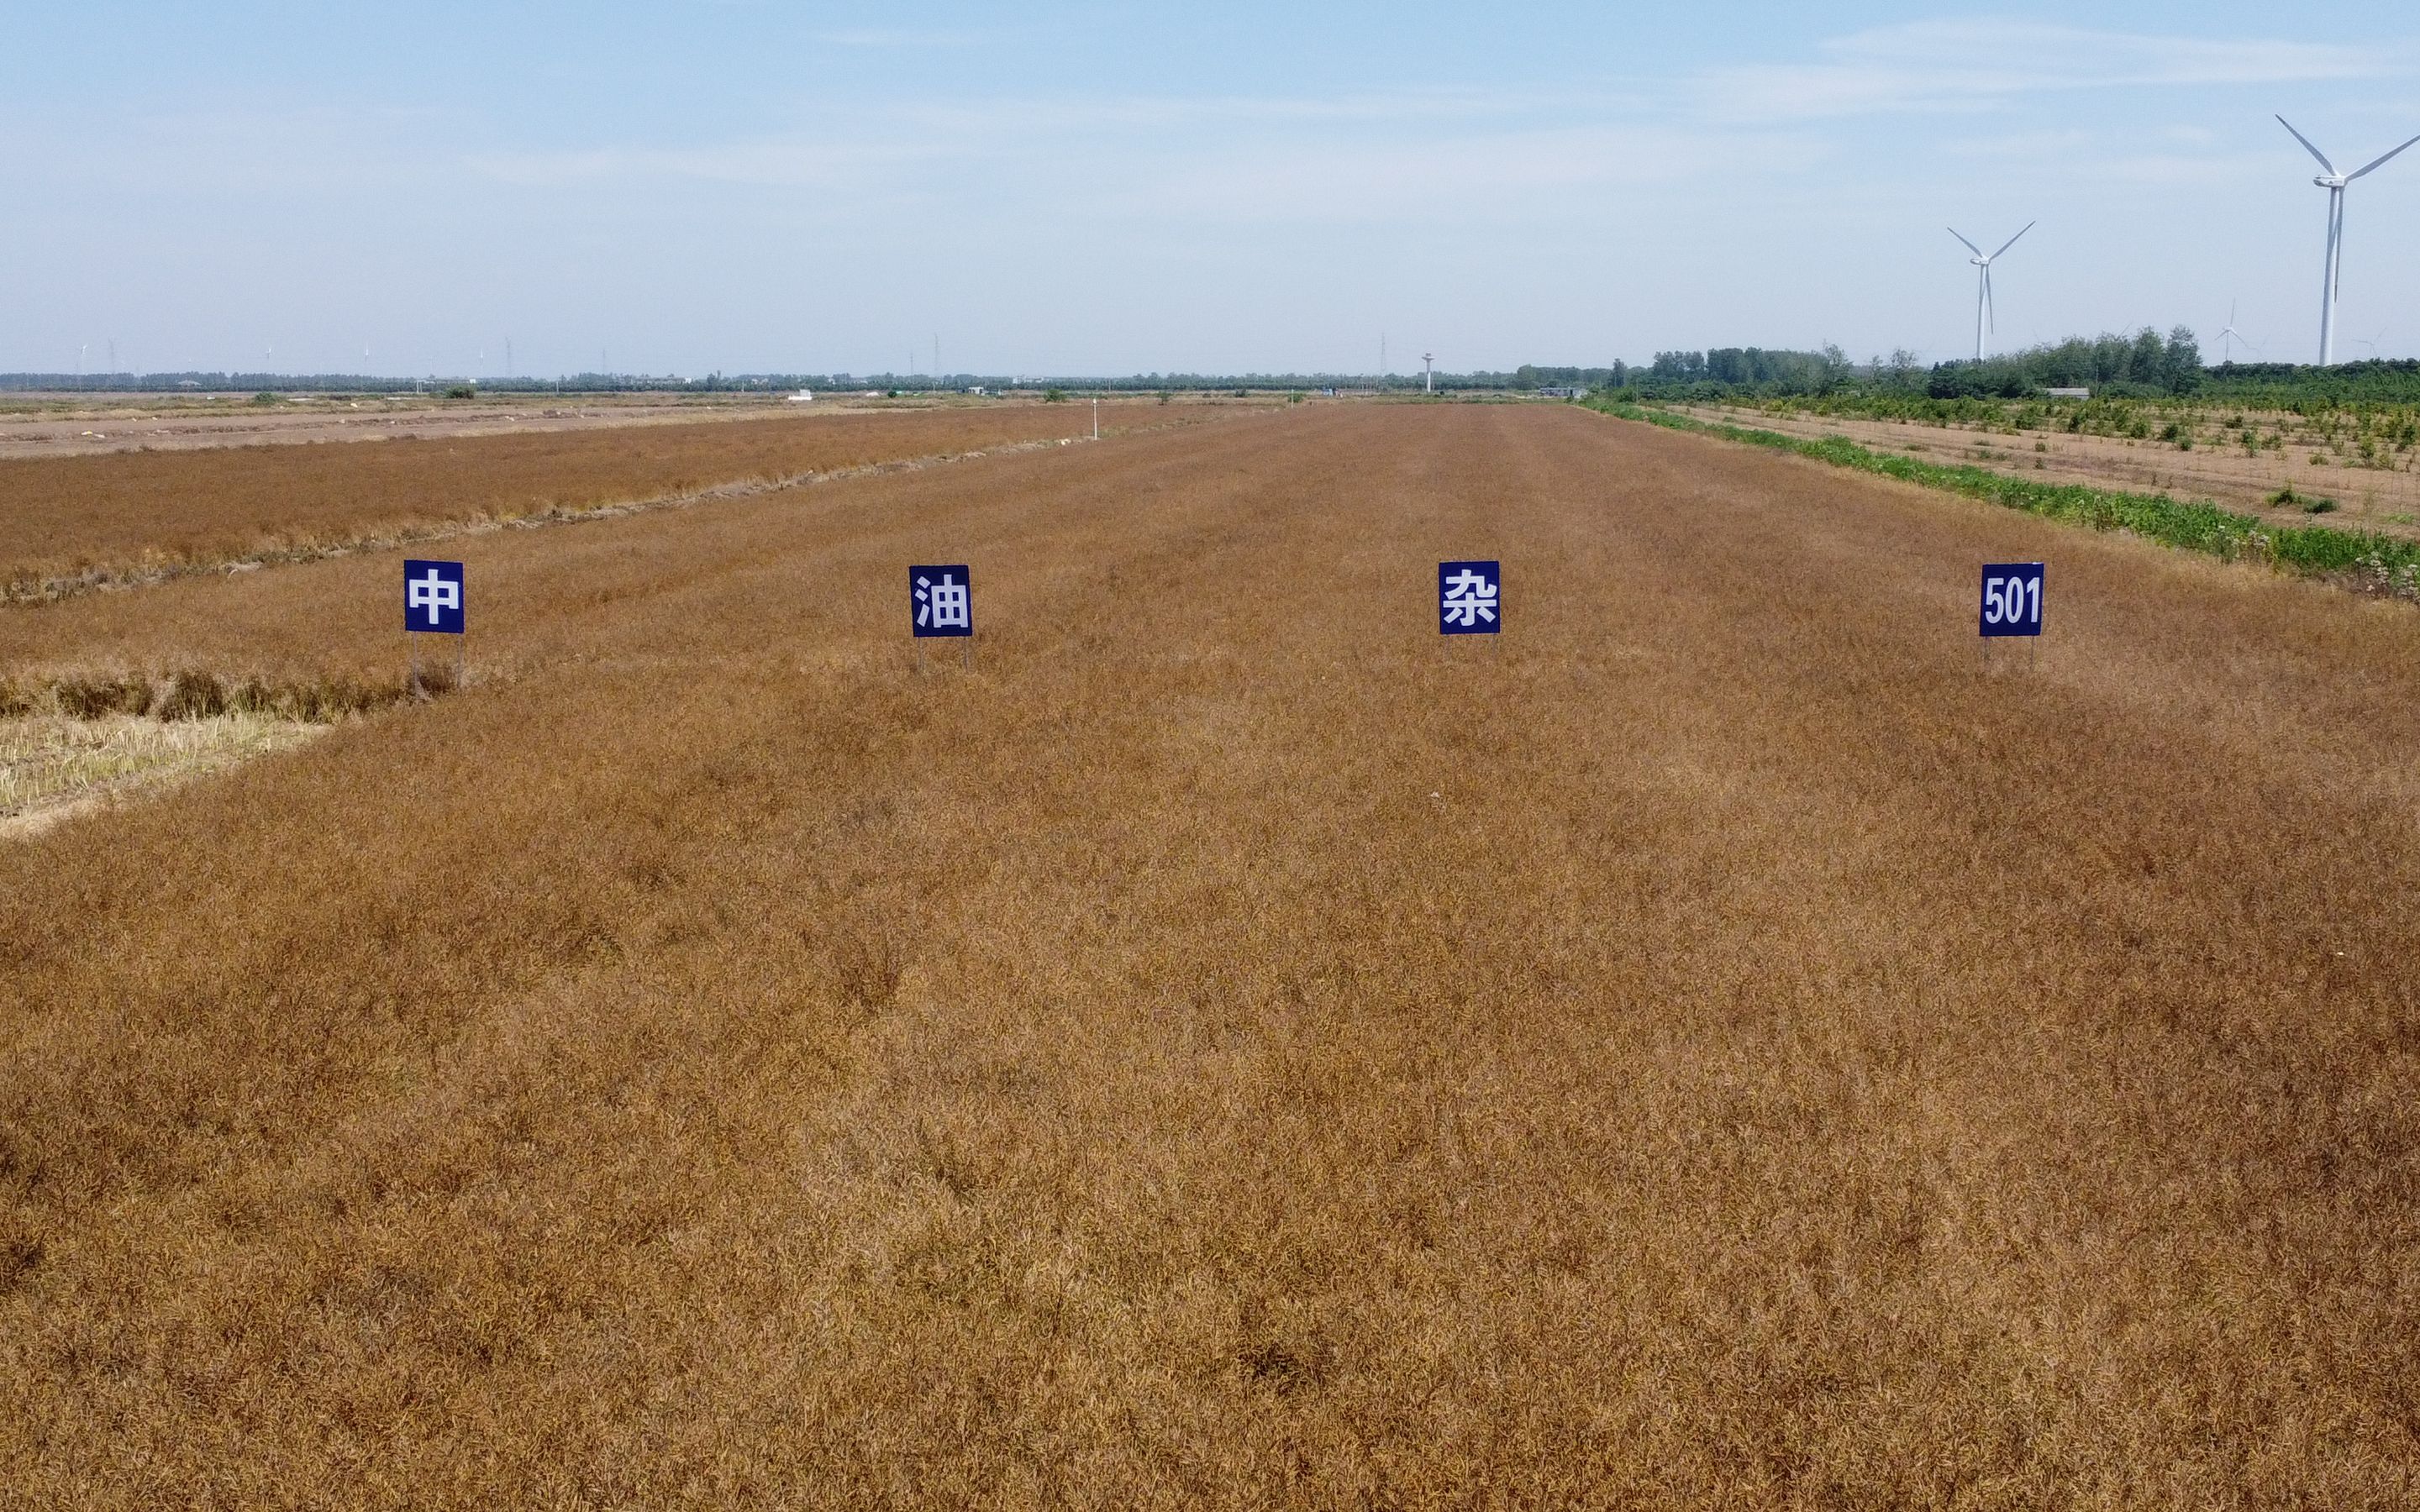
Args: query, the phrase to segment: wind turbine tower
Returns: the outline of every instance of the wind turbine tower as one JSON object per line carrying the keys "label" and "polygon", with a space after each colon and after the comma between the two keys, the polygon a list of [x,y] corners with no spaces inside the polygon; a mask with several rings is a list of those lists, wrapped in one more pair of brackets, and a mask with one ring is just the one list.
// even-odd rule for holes
{"label": "wind turbine tower", "polygon": [[1433,394],[1434,391],[1434,353],[1425,353],[1422,359],[1424,365],[1424,392]]}
{"label": "wind turbine tower", "polygon": [[2031,222],[1993,253],[1987,255],[1974,243],[1950,227],[1950,233],[1973,253],[1970,261],[1978,270],[1975,360],[1979,362],[1984,358],[1986,333],[1993,322],[1991,274],[1991,264],[2024,235],[2035,222]]}
{"label": "wind turbine tower", "polygon": [[2420,140],[2418,134],[2350,174],[2338,173],[2320,150],[2279,115],[2276,118],[2319,163],[2325,172],[2314,177],[2315,185],[2327,189],[2330,193],[2323,271],[2323,293],[2319,362],[2322,366],[2332,364],[2335,313],[2338,301],[2345,188],[2350,181],[2370,173]]}

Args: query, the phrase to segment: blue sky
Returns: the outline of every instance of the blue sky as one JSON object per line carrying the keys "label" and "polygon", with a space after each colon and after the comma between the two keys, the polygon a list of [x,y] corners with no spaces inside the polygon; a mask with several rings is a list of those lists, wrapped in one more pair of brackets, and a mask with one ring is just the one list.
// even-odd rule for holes
{"label": "blue sky", "polygon": [[[1009,373],[1335,370],[1416,369],[1422,349],[1451,369],[1644,359],[1663,347],[1840,345],[1858,357],[1904,346],[1937,360],[1971,347],[1973,275],[1946,224],[1991,246],[2040,218],[1995,272],[2000,347],[2108,328],[2191,324],[2214,353],[2227,315],[2271,358],[2313,357],[2324,198],[2277,110],[2350,167],[2420,131],[2420,14],[2408,6],[1636,7],[1421,5],[860,6],[661,0],[647,5],[15,4],[0,55],[0,370],[103,368],[113,340],[122,366],[499,374],[575,371],[882,371],[907,368]],[[2420,354],[2420,147],[2351,188],[2339,356]]]}

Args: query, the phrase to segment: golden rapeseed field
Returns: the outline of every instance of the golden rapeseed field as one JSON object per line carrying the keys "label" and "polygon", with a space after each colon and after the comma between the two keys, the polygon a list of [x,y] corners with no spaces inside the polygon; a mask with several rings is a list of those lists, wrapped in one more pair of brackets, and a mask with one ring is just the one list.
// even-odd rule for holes
{"label": "golden rapeseed field", "polygon": [[[1560,407],[1326,405],[458,544],[473,591],[470,687],[0,846],[0,1502],[29,1506],[2040,1506],[2410,1505],[2420,1499],[2420,620],[2407,608]],[[369,553],[0,611],[0,677],[399,678],[394,553]],[[908,647],[905,565],[971,563],[978,637],[972,671]],[[1977,563],[2050,563],[2040,659],[1978,656]],[[1435,563],[1501,558],[1507,630],[1494,644],[1435,634]],[[285,448],[246,467],[330,467],[385,448]]]}

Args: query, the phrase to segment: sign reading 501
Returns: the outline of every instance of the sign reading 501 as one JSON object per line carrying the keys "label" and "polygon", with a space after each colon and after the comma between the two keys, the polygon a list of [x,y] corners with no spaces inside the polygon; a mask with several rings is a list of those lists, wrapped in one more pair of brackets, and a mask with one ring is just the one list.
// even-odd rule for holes
{"label": "sign reading 501", "polygon": [[2037,636],[2041,635],[2044,566],[2042,563],[1985,564],[1982,569],[1979,634],[1985,638]]}

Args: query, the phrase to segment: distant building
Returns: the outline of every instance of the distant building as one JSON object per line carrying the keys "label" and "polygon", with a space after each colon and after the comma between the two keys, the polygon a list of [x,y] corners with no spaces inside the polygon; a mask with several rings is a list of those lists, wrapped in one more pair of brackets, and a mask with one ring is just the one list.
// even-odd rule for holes
{"label": "distant building", "polygon": [[1584,398],[1590,391],[1583,387],[1566,386],[1549,386],[1540,388],[1537,392],[1541,397],[1575,400]]}
{"label": "distant building", "polygon": [[2058,398],[2088,399],[2090,395],[2089,387],[2054,387],[2044,390],[2048,397]]}
{"label": "distant building", "polygon": [[786,397],[786,402],[793,403],[808,403],[813,401],[813,395],[810,391],[802,389]]}

